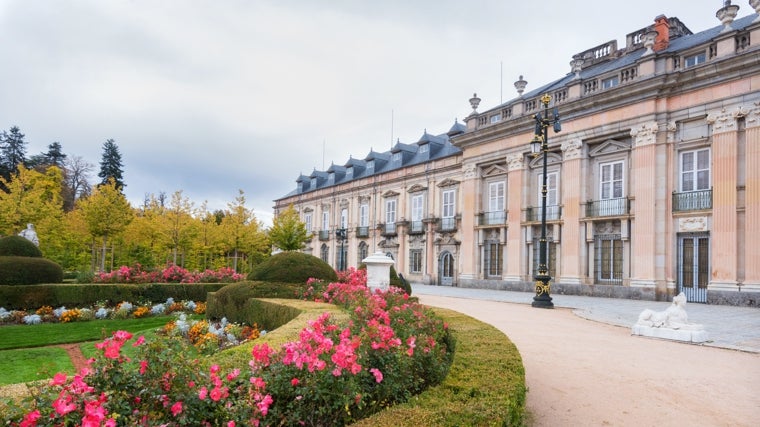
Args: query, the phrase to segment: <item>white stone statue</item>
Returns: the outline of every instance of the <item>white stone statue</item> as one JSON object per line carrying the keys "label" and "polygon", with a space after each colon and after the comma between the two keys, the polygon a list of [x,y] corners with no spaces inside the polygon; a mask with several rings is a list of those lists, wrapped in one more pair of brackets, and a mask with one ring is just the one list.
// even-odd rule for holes
{"label": "white stone statue", "polygon": [[672,304],[665,311],[656,311],[649,309],[645,309],[639,316],[637,323],[633,326],[632,331],[634,335],[650,336],[660,338],[694,342],[703,342],[707,341],[707,335],[702,324],[689,323],[685,307],[687,300],[683,292],[673,298]]}
{"label": "white stone statue", "polygon": [[34,228],[34,224],[28,223],[27,228],[18,233],[18,235],[25,238],[33,243],[37,246],[39,246],[39,242],[37,234]]}

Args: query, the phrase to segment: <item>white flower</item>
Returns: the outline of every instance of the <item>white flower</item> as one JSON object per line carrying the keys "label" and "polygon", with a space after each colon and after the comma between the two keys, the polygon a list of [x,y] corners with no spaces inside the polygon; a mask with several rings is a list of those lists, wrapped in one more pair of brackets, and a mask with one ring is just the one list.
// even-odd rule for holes
{"label": "white flower", "polygon": [[[151,309],[151,313],[154,315],[159,315],[164,313],[165,312],[165,308],[164,304],[155,304]],[[167,303],[168,305],[168,300]]]}
{"label": "white flower", "polygon": [[128,312],[132,310],[133,309],[133,305],[130,303],[125,301],[121,303],[121,304],[119,307],[120,310],[123,310]]}
{"label": "white flower", "polygon": [[24,323],[29,325],[40,324],[42,321],[41,315],[33,314],[31,315],[25,315],[23,319]]}
{"label": "white flower", "polygon": [[95,314],[95,317],[98,319],[104,319],[108,318],[109,314],[109,310],[105,308],[101,307],[102,308],[99,308]]}
{"label": "white flower", "polygon": [[173,298],[171,297],[169,297],[166,301],[165,305],[170,306],[175,302]]}
{"label": "white flower", "polygon": [[53,315],[54,314],[56,318],[60,318],[62,314],[66,311],[66,307],[62,306],[53,311]]}
{"label": "white flower", "polygon": [[8,317],[10,317],[10,314],[12,314],[3,307],[0,307],[0,320],[4,320]]}
{"label": "white flower", "polygon": [[194,301],[187,301],[185,304],[186,308],[192,311],[194,311],[196,307],[196,305]]}

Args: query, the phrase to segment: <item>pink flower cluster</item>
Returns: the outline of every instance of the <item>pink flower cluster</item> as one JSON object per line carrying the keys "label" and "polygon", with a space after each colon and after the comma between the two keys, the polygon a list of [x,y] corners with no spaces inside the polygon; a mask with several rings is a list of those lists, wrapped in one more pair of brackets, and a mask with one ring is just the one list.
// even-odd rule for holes
{"label": "pink flower cluster", "polygon": [[170,263],[161,271],[145,271],[140,264],[136,264],[132,267],[122,266],[117,269],[110,272],[105,272],[97,273],[93,280],[96,283],[221,283],[234,282],[242,280],[246,277],[236,272],[231,268],[224,267],[217,270],[206,270],[202,272],[192,272],[184,268]]}

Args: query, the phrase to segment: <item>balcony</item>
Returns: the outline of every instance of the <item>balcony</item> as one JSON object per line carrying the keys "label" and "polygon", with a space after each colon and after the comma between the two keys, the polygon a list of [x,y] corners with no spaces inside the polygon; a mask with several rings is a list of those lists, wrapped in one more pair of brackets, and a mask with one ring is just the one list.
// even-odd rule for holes
{"label": "balcony", "polygon": [[675,191],[672,195],[673,212],[683,211],[700,210],[705,210],[712,209],[712,189],[703,190],[688,192],[676,193]]}
{"label": "balcony", "polygon": [[439,232],[451,232],[456,231],[456,217],[448,217],[446,218],[439,218],[438,229]]}
{"label": "balcony", "polygon": [[367,226],[358,226],[360,227],[356,227],[356,237],[361,238],[365,238],[369,236],[369,227]]}
{"label": "balcony", "polygon": [[478,215],[478,226],[500,225],[504,225],[506,221],[506,211],[494,211],[492,212],[485,212]]}
{"label": "balcony", "polygon": [[408,234],[423,234],[425,231],[424,223],[421,221],[411,221],[409,224],[408,230]]}
{"label": "balcony", "polygon": [[622,198],[606,199],[602,200],[588,201],[586,204],[586,217],[597,217],[620,216],[627,215],[630,210],[629,200],[624,197]]}
{"label": "balcony", "polygon": [[[561,219],[561,206],[557,205],[546,205],[546,221],[556,221]],[[541,211],[542,211],[541,207],[528,207],[526,211],[526,221],[529,222],[541,221]]]}
{"label": "balcony", "polygon": [[397,235],[396,225],[395,221],[391,223],[379,224],[379,227],[381,231],[381,235],[384,236],[393,236]]}
{"label": "balcony", "polygon": [[330,230],[320,230],[318,233],[320,242],[321,241],[328,241],[330,238]]}

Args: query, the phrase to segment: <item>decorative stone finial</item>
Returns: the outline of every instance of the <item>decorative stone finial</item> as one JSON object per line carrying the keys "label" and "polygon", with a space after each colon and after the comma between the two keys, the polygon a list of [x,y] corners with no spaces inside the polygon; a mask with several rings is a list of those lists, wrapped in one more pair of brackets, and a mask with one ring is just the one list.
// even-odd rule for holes
{"label": "decorative stone finial", "polygon": [[469,99],[469,101],[473,110],[472,114],[477,114],[477,109],[481,101],[481,99],[476,95],[478,94],[474,93],[472,98]]}
{"label": "decorative stone finial", "polygon": [[658,35],[658,31],[652,30],[647,32],[642,35],[643,43],[647,50],[644,54],[644,56],[654,53],[653,47],[655,44],[656,39]]}
{"label": "decorative stone finial", "polygon": [[571,67],[571,71],[575,74],[574,80],[580,78],[580,73],[582,69],[582,66],[584,62],[583,57],[580,55],[574,55],[572,60],[570,63]]}
{"label": "decorative stone finial", "polygon": [[758,15],[753,22],[760,22],[760,0],[749,0],[749,2],[750,6],[754,9],[756,14],[758,14]]}
{"label": "decorative stone finial", "polygon": [[733,22],[737,15],[740,7],[737,5],[732,5],[730,0],[726,0],[724,3],[724,7],[720,9],[716,12],[716,16],[721,22],[725,26],[721,32],[725,32],[733,30],[731,23]]}
{"label": "decorative stone finial", "polygon": [[519,75],[519,80],[514,83],[515,88],[516,88],[519,95],[521,97],[526,87],[528,82],[524,80],[522,75]]}

